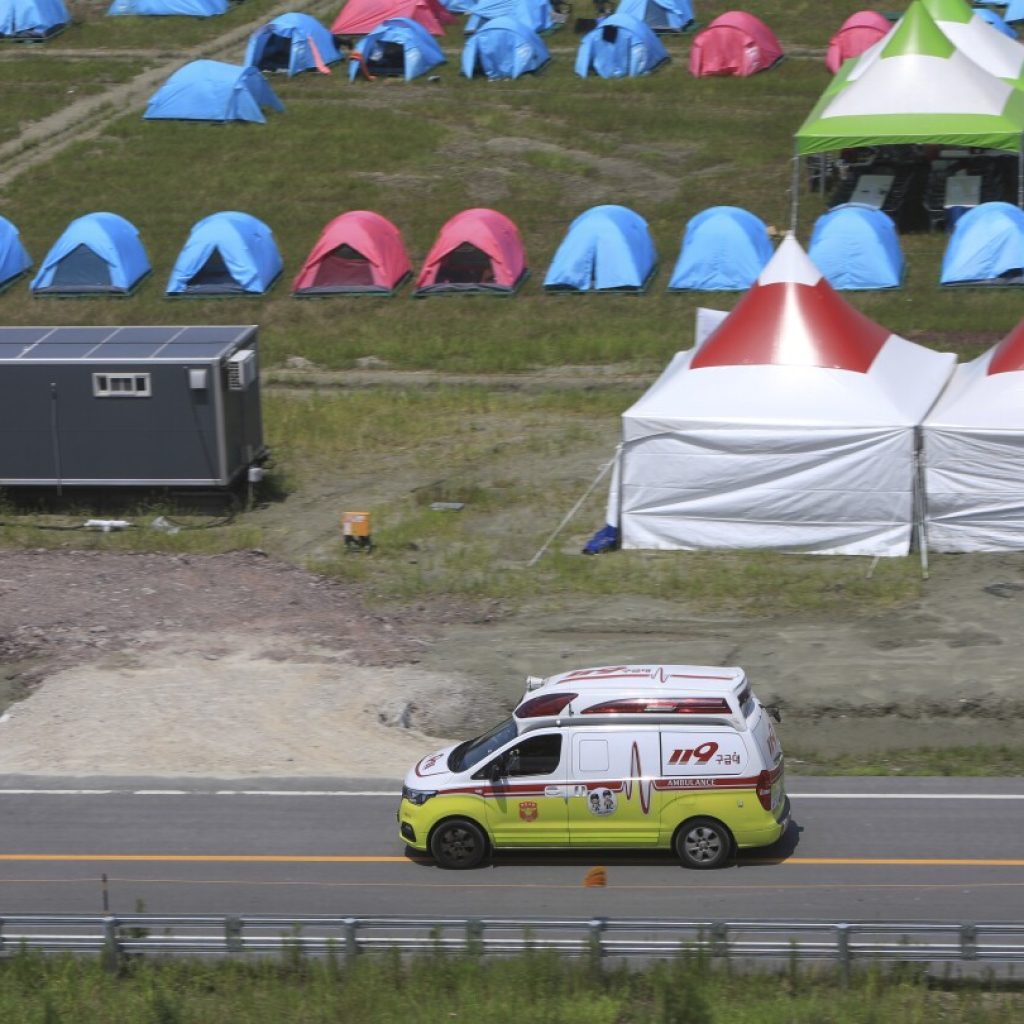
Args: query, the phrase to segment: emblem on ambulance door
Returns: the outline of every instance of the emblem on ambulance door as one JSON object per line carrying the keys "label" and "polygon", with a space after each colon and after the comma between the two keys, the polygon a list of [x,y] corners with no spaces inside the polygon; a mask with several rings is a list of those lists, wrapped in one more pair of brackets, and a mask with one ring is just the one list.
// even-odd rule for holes
{"label": "emblem on ambulance door", "polygon": [[535,821],[538,817],[539,811],[537,803],[533,801],[523,801],[519,803],[519,815],[522,820],[528,822]]}
{"label": "emblem on ambulance door", "polygon": [[587,797],[587,803],[589,811],[596,815],[607,815],[613,813],[617,806],[617,796],[613,791],[607,788],[601,788],[590,791]]}

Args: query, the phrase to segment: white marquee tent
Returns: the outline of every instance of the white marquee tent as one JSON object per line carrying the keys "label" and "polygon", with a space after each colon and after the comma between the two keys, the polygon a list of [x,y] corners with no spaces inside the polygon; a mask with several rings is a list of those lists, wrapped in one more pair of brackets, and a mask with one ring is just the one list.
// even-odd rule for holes
{"label": "white marquee tent", "polygon": [[917,497],[916,430],[954,371],[955,357],[902,340],[860,313],[831,288],[793,237],[788,235],[751,290],[698,348],[678,353],[653,386],[623,416],[623,431],[609,495],[608,524],[619,526],[621,546],[636,549],[773,549],[785,551],[895,556],[909,552]]}
{"label": "white marquee tent", "polygon": [[926,528],[929,547],[944,552],[1024,550],[1024,320],[999,344],[972,362],[959,366],[950,385],[923,424],[926,508]]}

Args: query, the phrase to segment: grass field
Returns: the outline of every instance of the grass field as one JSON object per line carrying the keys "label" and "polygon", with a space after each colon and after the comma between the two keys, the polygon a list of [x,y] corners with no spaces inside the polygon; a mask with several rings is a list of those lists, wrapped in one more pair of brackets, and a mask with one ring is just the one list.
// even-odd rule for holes
{"label": "grass field", "polygon": [[536,952],[516,957],[486,959],[427,954],[405,963],[396,955],[366,956],[351,966],[294,957],[289,961],[132,962],[120,977],[104,971],[98,960],[18,955],[0,963],[0,1009],[7,1024],[33,1024],[151,1022],[155,1024],[196,1024],[215,1020],[315,1024],[342,1021],[415,1024],[468,1019],[481,1024],[508,1024],[529,1001],[529,1018],[539,1024],[841,1024],[1004,1024],[1019,1019],[1023,1002],[1019,987],[984,981],[959,985],[928,984],[916,963],[887,972],[868,966],[843,987],[832,969],[803,970],[794,961],[786,971],[737,971],[695,955],[638,967],[559,959],[555,954]]}
{"label": "grass field", "polygon": [[[565,29],[549,38],[555,57],[545,74],[502,84],[463,79],[456,73],[460,28],[449,29],[449,62],[437,81],[349,83],[341,73],[272,80],[287,109],[264,126],[142,122],[139,109],[126,112],[98,139],[83,144],[7,187],[0,208],[17,226],[37,261],[72,218],[99,208],[123,214],[139,228],[155,271],[131,300],[33,301],[21,285],[0,298],[0,315],[6,323],[258,322],[262,327],[265,365],[299,354],[326,368],[344,368],[372,354],[398,367],[511,372],[542,366],[636,362],[652,372],[692,339],[692,312],[698,304],[730,307],[735,295],[667,295],[665,289],[687,218],[712,204],[744,205],[775,226],[786,227],[793,133],[829,79],[819,52],[852,5],[833,1],[819,4],[754,5],[795,54],[771,71],[746,80],[694,79],[685,70],[689,36],[667,41],[675,60],[662,72],[632,81],[579,80],[571,71],[575,35]],[[337,298],[300,302],[289,296],[290,281],[325,223],[343,210],[370,207],[399,225],[416,266],[446,218],[471,205],[494,206],[520,226],[533,274],[520,297],[510,300],[438,298],[421,302]],[[905,236],[908,277],[903,290],[850,297],[857,306],[901,334],[973,354],[1003,335],[1019,318],[1017,292],[940,291],[937,282],[945,235]],[[649,222],[662,267],[647,296],[549,296],[540,289],[546,267],[573,216],[600,202],[631,206]],[[164,298],[167,275],[192,223],[217,209],[242,209],[266,221],[274,231],[285,262],[285,275],[269,296],[251,300],[187,301]],[[173,51],[260,10],[248,1],[220,19],[166,26],[163,19],[89,19],[59,37],[59,45],[153,47]],[[31,118],[35,93],[66,93],[69,74],[93,88],[86,57],[72,65],[37,55],[40,48],[0,67],[0,75],[24,71],[35,85],[17,104]],[[822,198],[804,195],[800,236],[805,242]],[[96,56],[95,77],[123,75],[129,66]],[[703,23],[726,5],[697,5]]]}

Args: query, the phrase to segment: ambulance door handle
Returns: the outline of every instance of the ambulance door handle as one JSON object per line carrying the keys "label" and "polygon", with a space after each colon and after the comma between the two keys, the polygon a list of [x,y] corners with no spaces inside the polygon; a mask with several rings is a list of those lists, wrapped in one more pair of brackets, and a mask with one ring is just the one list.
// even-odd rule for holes
{"label": "ambulance door handle", "polygon": [[550,785],[545,787],[545,796],[550,797],[556,797],[565,795],[564,794],[561,786]]}

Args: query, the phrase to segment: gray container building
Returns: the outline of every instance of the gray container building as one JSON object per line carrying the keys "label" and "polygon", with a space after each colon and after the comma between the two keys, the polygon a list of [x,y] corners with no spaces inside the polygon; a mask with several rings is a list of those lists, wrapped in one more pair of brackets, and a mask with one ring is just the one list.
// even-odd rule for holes
{"label": "gray container building", "polygon": [[256,326],[69,327],[0,327],[0,487],[112,487],[227,488],[246,476],[249,467],[265,458],[261,417]]}

